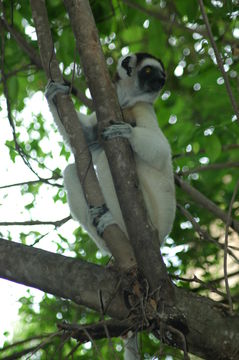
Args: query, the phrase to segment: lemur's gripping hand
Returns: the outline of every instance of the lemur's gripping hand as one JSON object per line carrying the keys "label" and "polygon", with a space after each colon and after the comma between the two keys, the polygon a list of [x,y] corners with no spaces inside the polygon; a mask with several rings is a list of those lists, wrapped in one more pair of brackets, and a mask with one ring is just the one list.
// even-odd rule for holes
{"label": "lemur's gripping hand", "polygon": [[63,94],[69,94],[70,88],[68,85],[66,85],[49,80],[46,86],[45,93],[45,97],[46,97],[48,101],[53,101],[56,95],[60,93]]}
{"label": "lemur's gripping hand", "polygon": [[118,137],[122,137],[127,139],[131,139],[130,138],[132,134],[132,129],[131,125],[122,122],[122,123],[115,124],[110,126],[102,132],[102,136],[104,140],[107,140]]}

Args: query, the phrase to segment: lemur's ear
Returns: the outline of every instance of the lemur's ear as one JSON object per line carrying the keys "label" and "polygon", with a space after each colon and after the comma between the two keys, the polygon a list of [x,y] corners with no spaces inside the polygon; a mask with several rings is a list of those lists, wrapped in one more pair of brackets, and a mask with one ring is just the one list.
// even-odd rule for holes
{"label": "lemur's ear", "polygon": [[122,60],[121,65],[126,71],[128,76],[130,76],[132,72],[132,67],[130,65],[131,56],[128,56]]}
{"label": "lemur's ear", "polygon": [[120,58],[118,62],[117,68],[117,72],[120,79],[126,79],[126,78],[131,76],[134,69],[136,65],[136,57],[133,53],[132,55],[127,55]]}

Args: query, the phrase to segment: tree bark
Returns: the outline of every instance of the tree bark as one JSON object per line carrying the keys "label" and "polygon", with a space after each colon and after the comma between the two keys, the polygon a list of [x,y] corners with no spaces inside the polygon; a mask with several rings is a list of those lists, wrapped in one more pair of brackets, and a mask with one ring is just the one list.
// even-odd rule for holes
{"label": "tree bark", "polygon": [[[68,95],[59,94],[56,98],[57,102],[57,107],[61,121],[69,137],[70,143],[74,153],[77,172],[83,188],[87,202],[89,206],[98,207],[104,204],[104,199],[94,170],[91,157],[84,136],[79,120],[72,101]],[[38,41],[42,64],[48,78],[59,83],[64,83],[55,54],[47,13],[44,0],[30,0],[32,13],[37,33]],[[116,224],[113,224],[108,226],[104,232],[103,237],[109,249],[112,253],[120,267],[124,269],[128,269],[135,265],[135,259],[133,251],[128,240],[124,234]]]}
{"label": "tree bark", "polygon": [[[86,306],[100,312],[102,311],[100,302],[99,291],[101,290],[103,303],[106,304],[110,298],[115,292],[119,279],[117,275],[113,269],[107,269],[100,266],[77,259],[67,257],[13,242],[8,240],[0,239],[0,277],[5,279],[36,288],[50,294],[72,300],[78,304]],[[108,308],[108,314],[115,318],[122,319],[126,317],[128,313],[122,293],[114,297]]]}
{"label": "tree bark", "polygon": [[[106,313],[115,319],[115,327],[111,334],[115,336],[122,334],[129,327],[129,323],[121,320],[126,318],[129,311],[125,305],[123,290],[119,285],[119,274],[112,269],[106,269],[94,264],[90,264],[84,261],[59,255],[6,240],[0,239],[0,277],[5,279],[36,288],[60,297],[70,299],[80,305],[84,305],[97,311],[102,312],[99,290],[101,290],[103,303],[108,305]],[[208,360],[237,360],[239,356],[239,315],[229,315],[226,307],[214,301],[180,288],[175,288],[175,306],[165,306],[160,315],[161,324],[165,324],[165,330],[162,334],[164,341],[170,345],[182,348],[182,337],[167,329],[167,325],[180,330],[184,336],[189,352]],[[154,332],[158,334],[161,326],[156,322],[153,328]],[[101,336],[105,336],[103,330]]]}
{"label": "tree bark", "polygon": [[[160,251],[160,245],[157,233],[148,222],[148,216],[145,207],[142,194],[138,187],[138,182],[133,155],[126,140],[121,138],[116,138],[103,143],[104,148],[108,159],[116,190],[123,216],[134,252],[136,257],[138,268],[147,280],[152,291],[156,293],[158,288],[160,288],[160,298],[168,302],[173,299],[173,288],[168,276]],[[79,52],[82,65],[92,96],[99,124],[99,132],[112,124],[112,122],[118,123],[123,121],[121,110],[117,98],[115,90],[112,85],[107,69],[101,47],[98,34],[89,3],[87,0],[64,0],[65,5],[68,12]]]}
{"label": "tree bark", "polygon": [[[174,302],[167,301],[168,290],[164,283],[170,284],[161,256],[156,236],[145,220],[146,214],[142,204],[142,198],[138,193],[134,166],[127,147],[127,143],[123,140],[114,140],[105,145],[126,223],[131,237],[138,264],[144,275],[148,280],[152,290],[159,290],[160,298],[164,300],[164,306],[157,312],[150,325],[154,333],[170,345],[182,348],[185,339],[189,352],[207,359],[236,360],[239,356],[239,316],[228,314],[227,309],[216,302],[175,287],[174,292]],[[117,320],[125,319],[129,314],[124,299],[124,286],[120,286],[120,276],[112,269],[105,269],[96,265],[4,240],[0,240],[0,276],[5,279],[41,289],[54,295],[70,299],[80,304],[102,312],[102,302],[106,309],[106,313]],[[90,86],[92,94],[95,90],[95,103],[101,128],[108,127],[110,120],[121,121],[121,115],[116,98],[112,93],[113,89],[104,69],[104,63],[88,2],[84,1],[65,0],[76,35],[85,70]],[[78,122],[63,95],[63,100],[59,100],[59,105],[62,116],[71,135],[72,142],[76,148],[80,138],[80,129],[78,134]],[[48,71],[50,66],[52,77],[56,80],[61,80],[57,62],[52,53],[53,45],[51,41],[43,54]],[[35,12],[34,17],[39,19],[39,34],[46,37],[46,42],[49,41],[49,25],[43,22],[46,18],[36,7],[44,5],[43,0],[33,1]],[[124,326],[120,320],[121,327],[114,324],[110,334],[117,336],[123,331]],[[126,173],[130,168],[130,175]],[[64,114],[64,105],[66,110]]]}

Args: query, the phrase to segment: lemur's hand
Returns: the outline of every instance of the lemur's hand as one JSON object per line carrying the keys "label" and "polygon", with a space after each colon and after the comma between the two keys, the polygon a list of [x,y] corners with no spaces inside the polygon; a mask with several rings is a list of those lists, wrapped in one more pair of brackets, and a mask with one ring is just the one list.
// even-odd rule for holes
{"label": "lemur's hand", "polygon": [[55,82],[51,80],[49,80],[46,86],[45,91],[45,97],[46,97],[48,101],[53,101],[56,95],[60,93],[63,94],[69,94],[70,88],[68,85],[63,84]]}

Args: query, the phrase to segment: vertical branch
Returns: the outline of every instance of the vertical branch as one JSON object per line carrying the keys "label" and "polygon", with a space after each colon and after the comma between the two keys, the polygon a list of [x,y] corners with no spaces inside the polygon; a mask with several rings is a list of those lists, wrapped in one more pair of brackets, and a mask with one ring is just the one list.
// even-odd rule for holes
{"label": "vertical branch", "polygon": [[[138,183],[134,160],[129,148],[129,144],[125,139],[119,138],[115,138],[103,143],[104,148],[108,159],[120,205],[139,268],[149,282],[151,289],[157,291],[160,287],[160,296],[168,302],[170,301],[170,293],[172,296],[172,284],[167,274],[166,268],[161,256],[160,250],[160,246],[157,233],[152,229],[147,220],[148,218],[144,204],[143,197],[138,188]],[[109,77],[101,47],[98,34],[92,12],[88,0],[64,0],[65,5],[68,12],[77,43],[84,72],[91,92],[97,115],[100,131],[115,122],[121,122],[123,121],[116,94]]]}
{"label": "vertical branch", "polygon": [[227,218],[226,229],[225,234],[224,253],[224,268],[225,284],[227,296],[231,314],[232,314],[233,310],[233,305],[231,296],[230,291],[229,283],[228,278],[227,265],[228,245],[228,239],[229,227],[232,209],[233,204],[235,200],[239,187],[239,179],[234,189],[229,208]]}
{"label": "vertical branch", "polygon": [[233,109],[237,118],[239,124],[239,110],[234,96],[231,89],[228,77],[224,69],[222,58],[220,53],[219,52],[214,39],[213,36],[209,21],[204,7],[203,0],[198,0],[202,15],[203,19],[205,23],[208,35],[209,38],[215,54],[218,66],[222,74],[223,78],[225,82],[226,89],[228,93]]}
{"label": "vertical branch", "polygon": [[[56,96],[57,108],[62,123],[69,137],[71,146],[74,151],[75,161],[78,175],[84,190],[85,196],[89,206],[95,207],[99,207],[104,204],[104,200],[92,163],[91,158],[78,117],[71,99],[68,95],[60,94]],[[56,82],[63,83],[63,80],[56,57],[49,24],[47,12],[44,0],[30,0],[32,10],[32,14],[36,28],[42,65],[47,75],[47,77]],[[135,264],[135,258],[131,247],[126,237],[116,224],[111,224],[105,230],[103,236],[109,249],[117,261],[120,267],[127,268]]]}

